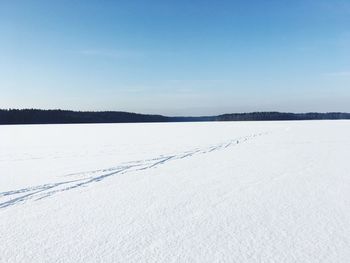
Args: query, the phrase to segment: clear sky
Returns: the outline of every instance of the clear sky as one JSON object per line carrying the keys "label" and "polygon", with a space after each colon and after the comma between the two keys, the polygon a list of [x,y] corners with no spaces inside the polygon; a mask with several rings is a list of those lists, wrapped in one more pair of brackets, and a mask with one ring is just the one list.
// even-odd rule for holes
{"label": "clear sky", "polygon": [[299,112],[310,111],[350,111],[350,0],[258,0],[220,1],[192,0],[126,1],[90,0],[72,1],[0,0],[0,108],[57,108],[79,110],[116,110],[173,115],[203,115],[234,112],[275,110]]}

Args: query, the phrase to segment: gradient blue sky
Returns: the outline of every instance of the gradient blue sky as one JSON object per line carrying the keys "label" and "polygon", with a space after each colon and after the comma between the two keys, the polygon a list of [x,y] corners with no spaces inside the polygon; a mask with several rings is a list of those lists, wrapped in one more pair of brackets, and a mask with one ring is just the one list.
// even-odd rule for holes
{"label": "gradient blue sky", "polygon": [[346,0],[286,0],[196,1],[188,0],[166,1],[95,1],[1,0],[0,8],[0,108],[58,108],[80,110],[118,110],[171,115],[202,115],[232,112],[272,110],[299,112],[308,111],[350,111],[350,1]]}

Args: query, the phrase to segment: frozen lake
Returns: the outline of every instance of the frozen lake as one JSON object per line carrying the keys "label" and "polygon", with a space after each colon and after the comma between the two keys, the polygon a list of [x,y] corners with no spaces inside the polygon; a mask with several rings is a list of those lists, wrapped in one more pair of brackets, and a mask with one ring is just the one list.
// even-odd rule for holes
{"label": "frozen lake", "polygon": [[59,125],[0,126],[0,262],[333,262],[350,262],[350,121],[301,121],[297,122],[239,122]]}

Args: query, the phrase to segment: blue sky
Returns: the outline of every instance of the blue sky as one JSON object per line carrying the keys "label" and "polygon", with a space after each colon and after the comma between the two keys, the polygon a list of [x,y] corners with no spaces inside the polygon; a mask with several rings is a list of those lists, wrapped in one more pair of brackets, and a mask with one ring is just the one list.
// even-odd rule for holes
{"label": "blue sky", "polygon": [[203,115],[234,112],[274,110],[299,112],[308,111],[350,111],[350,2],[346,0],[308,0],[194,1],[190,0],[166,1],[100,1],[68,1],[2,0],[0,6],[0,108],[57,108],[79,110],[118,110],[171,115]]}

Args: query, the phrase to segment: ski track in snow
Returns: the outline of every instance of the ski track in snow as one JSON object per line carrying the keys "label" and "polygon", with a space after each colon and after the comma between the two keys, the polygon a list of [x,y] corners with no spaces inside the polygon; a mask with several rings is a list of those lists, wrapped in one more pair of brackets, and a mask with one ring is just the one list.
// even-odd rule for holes
{"label": "ski track in snow", "polygon": [[81,187],[85,187],[116,175],[151,169],[168,162],[191,157],[195,155],[206,154],[216,151],[225,149],[247,141],[259,136],[268,134],[267,132],[250,135],[231,140],[231,141],[222,143],[202,149],[195,149],[176,154],[168,155],[162,155],[156,158],[129,162],[110,168],[91,171],[68,174],[66,177],[79,176],[86,176],[82,178],[53,183],[44,184],[0,193],[0,209],[23,203],[30,200],[35,201],[41,200],[49,197],[57,193],[75,189]]}

